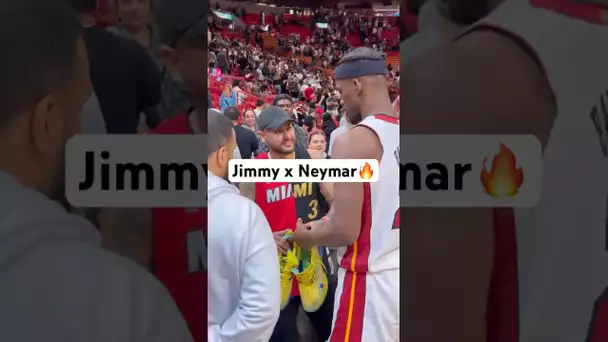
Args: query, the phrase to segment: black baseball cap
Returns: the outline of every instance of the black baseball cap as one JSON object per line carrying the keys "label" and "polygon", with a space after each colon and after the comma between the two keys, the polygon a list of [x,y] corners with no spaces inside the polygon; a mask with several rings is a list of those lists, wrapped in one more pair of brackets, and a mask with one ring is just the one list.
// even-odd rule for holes
{"label": "black baseball cap", "polygon": [[290,101],[291,104],[293,104],[293,100],[292,97],[286,94],[280,94],[275,97],[273,101],[273,105],[276,106],[279,101],[286,100]]}
{"label": "black baseball cap", "polygon": [[232,106],[225,108],[223,113],[224,113],[225,117],[226,115],[230,120],[234,121],[238,120],[239,116],[240,116],[240,112],[237,106]]}
{"label": "black baseball cap", "polygon": [[155,15],[161,40],[164,45],[173,46],[180,40],[189,40],[207,36],[207,24],[208,2],[199,0],[161,0],[156,8]]}
{"label": "black baseball cap", "polygon": [[257,124],[259,129],[263,131],[266,130],[276,130],[280,128],[287,122],[294,122],[293,118],[284,110],[282,108],[274,106],[270,106],[261,112],[257,119]]}

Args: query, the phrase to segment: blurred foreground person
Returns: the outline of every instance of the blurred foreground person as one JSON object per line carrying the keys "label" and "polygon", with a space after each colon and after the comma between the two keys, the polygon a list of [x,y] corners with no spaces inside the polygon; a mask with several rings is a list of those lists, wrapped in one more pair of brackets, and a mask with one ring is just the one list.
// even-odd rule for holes
{"label": "blurred foreground person", "polygon": [[[102,231],[106,247],[122,255],[128,256],[148,267],[162,282],[168,289],[185,319],[196,342],[207,341],[205,323],[207,319],[207,273],[206,264],[202,259],[206,254],[207,212],[206,208],[178,208],[130,209],[114,209],[102,211]],[[157,7],[156,19],[163,44],[161,51],[166,68],[177,78],[182,79],[188,87],[188,92],[194,107],[187,111],[176,113],[162,123],[154,130],[154,134],[203,134],[207,132],[207,102],[205,65],[207,28],[205,15],[207,8],[206,3],[196,0],[162,0]]]}
{"label": "blurred foreground person", "polygon": [[[432,342],[458,341],[477,342],[571,342],[576,341],[599,342],[608,341],[608,253],[606,244],[608,176],[606,169],[608,150],[607,108],[608,70],[605,66],[608,55],[606,18],[607,2],[511,0],[505,2],[454,42],[440,47],[402,70],[402,132],[409,134],[533,134],[543,145],[543,192],[540,202],[531,208],[502,209],[482,208],[404,208],[404,273],[404,340]],[[441,94],[442,100],[436,101],[437,94]]]}
{"label": "blurred foreground person", "polygon": [[68,341],[106,342],[191,341],[186,325],[166,290],[153,276],[132,262],[102,249],[99,233],[89,222],[79,216],[67,213],[64,192],[64,150],[67,140],[80,130],[80,112],[90,93],[87,58],[82,27],[73,12],[60,1],[24,0],[4,3],[0,7],[0,45],[10,47],[0,56],[0,101],[4,107],[0,121],[0,190],[0,315],[2,319],[0,341]]}

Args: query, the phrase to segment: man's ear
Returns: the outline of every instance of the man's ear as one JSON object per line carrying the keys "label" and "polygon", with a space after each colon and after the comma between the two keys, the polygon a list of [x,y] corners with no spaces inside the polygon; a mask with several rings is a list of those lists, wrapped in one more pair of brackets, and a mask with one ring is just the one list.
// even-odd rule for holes
{"label": "man's ear", "polygon": [[57,98],[53,95],[47,95],[40,100],[34,108],[31,119],[31,134],[36,152],[41,154],[46,157],[56,152],[55,148],[61,144],[65,134],[65,129],[64,124],[66,119],[59,108]]}
{"label": "man's ear", "polygon": [[266,137],[264,132],[260,130],[258,131],[258,135],[260,139],[263,143],[266,143]]}
{"label": "man's ear", "polygon": [[177,71],[177,65],[179,61],[179,55],[176,50],[171,47],[163,45],[160,49],[159,53],[164,65],[168,71],[172,73]]}

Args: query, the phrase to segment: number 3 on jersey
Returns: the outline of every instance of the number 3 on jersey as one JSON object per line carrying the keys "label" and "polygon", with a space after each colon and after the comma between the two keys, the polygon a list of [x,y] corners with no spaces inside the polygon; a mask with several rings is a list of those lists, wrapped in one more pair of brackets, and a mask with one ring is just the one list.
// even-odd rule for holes
{"label": "number 3 on jersey", "polygon": [[308,219],[311,220],[313,220],[317,218],[318,214],[318,207],[319,205],[318,200],[314,199],[310,201],[308,206],[311,210],[311,211],[308,215]]}
{"label": "number 3 on jersey", "polygon": [[392,229],[399,229],[400,225],[400,209],[396,209],[398,210],[396,211],[392,227]]}

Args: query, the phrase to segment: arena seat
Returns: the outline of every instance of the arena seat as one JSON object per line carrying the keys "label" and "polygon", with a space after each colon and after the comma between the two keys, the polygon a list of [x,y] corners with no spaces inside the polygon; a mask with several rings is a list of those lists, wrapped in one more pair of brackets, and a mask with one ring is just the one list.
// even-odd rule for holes
{"label": "arena seat", "polygon": [[398,51],[389,51],[388,50],[386,60],[387,58],[387,64],[391,64],[394,67],[399,67],[400,63],[400,55]]}

